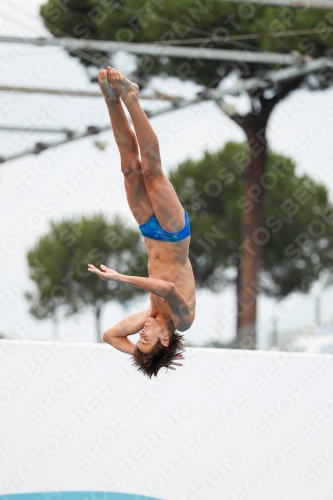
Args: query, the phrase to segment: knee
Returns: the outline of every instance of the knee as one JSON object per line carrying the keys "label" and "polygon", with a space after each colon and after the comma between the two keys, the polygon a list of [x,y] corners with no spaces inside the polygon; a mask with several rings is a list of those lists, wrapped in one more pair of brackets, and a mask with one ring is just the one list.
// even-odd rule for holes
{"label": "knee", "polygon": [[141,174],[141,164],[140,159],[136,158],[135,159],[123,160],[122,159],[121,166],[121,170],[125,178],[127,178],[134,174]]}
{"label": "knee", "polygon": [[160,178],[163,174],[162,168],[160,162],[144,162],[141,169],[143,177],[148,181],[153,181],[156,179]]}

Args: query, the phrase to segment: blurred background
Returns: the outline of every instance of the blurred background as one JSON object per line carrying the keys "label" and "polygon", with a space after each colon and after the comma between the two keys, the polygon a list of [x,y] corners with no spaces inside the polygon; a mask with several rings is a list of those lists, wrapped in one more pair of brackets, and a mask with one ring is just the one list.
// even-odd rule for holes
{"label": "blurred background", "polygon": [[[88,276],[85,265],[92,260],[96,266],[103,262],[126,274],[146,275],[146,259],[141,237],[126,202],[117,148],[109,124],[108,113],[96,79],[98,71],[110,64],[138,83],[143,106],[159,138],[163,165],[192,221],[191,258],[198,286],[196,321],[184,335],[189,345],[317,352],[333,352],[333,229],[332,222],[333,168],[332,7],[329,1],[320,5],[293,7],[290,1],[283,5],[209,1],[168,2],[73,0],[17,0],[1,2],[0,27],[0,267],[0,336],[6,338],[99,342],[102,332],[124,317],[148,306],[149,296],[134,289],[113,287]],[[119,43],[102,46],[103,40]]]}

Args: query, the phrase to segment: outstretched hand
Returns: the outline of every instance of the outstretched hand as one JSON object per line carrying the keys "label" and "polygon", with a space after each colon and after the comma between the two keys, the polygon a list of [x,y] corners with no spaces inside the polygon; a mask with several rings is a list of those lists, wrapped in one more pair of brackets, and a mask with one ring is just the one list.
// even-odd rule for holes
{"label": "outstretched hand", "polygon": [[[174,361],[173,361],[169,364],[168,368],[173,370],[177,370],[171,365],[182,366],[184,365],[182,363],[178,363]],[[185,359],[185,357],[181,354],[177,355],[174,359],[176,360],[177,359]]]}
{"label": "outstretched hand", "polygon": [[94,273],[99,276],[102,280],[108,279],[114,281],[118,281],[120,276],[121,276],[120,273],[116,272],[116,271],[106,267],[105,265],[101,265],[100,268],[101,266],[102,271],[101,271],[93,265],[92,264],[88,264],[88,270],[93,273]]}

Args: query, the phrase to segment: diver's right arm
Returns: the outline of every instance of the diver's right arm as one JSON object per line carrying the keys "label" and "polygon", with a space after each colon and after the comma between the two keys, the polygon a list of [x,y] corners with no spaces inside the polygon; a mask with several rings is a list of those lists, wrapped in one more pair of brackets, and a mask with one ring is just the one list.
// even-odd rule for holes
{"label": "diver's right arm", "polygon": [[122,352],[133,355],[136,346],[127,338],[130,335],[137,333],[142,329],[150,314],[150,309],[134,314],[122,320],[112,327],[106,331],[103,335],[103,341],[111,345]]}

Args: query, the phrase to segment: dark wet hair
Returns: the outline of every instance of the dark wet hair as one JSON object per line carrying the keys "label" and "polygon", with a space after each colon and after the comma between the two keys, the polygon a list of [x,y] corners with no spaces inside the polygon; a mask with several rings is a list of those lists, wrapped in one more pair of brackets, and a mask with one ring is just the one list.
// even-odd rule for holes
{"label": "dark wet hair", "polygon": [[137,369],[150,378],[154,375],[157,376],[158,371],[163,367],[168,368],[170,364],[176,356],[183,353],[185,349],[183,343],[184,337],[176,331],[174,327],[170,333],[170,341],[168,346],[166,347],[162,344],[159,338],[156,344],[149,353],[144,353],[139,350],[138,346],[136,346],[133,356],[133,364]]}

